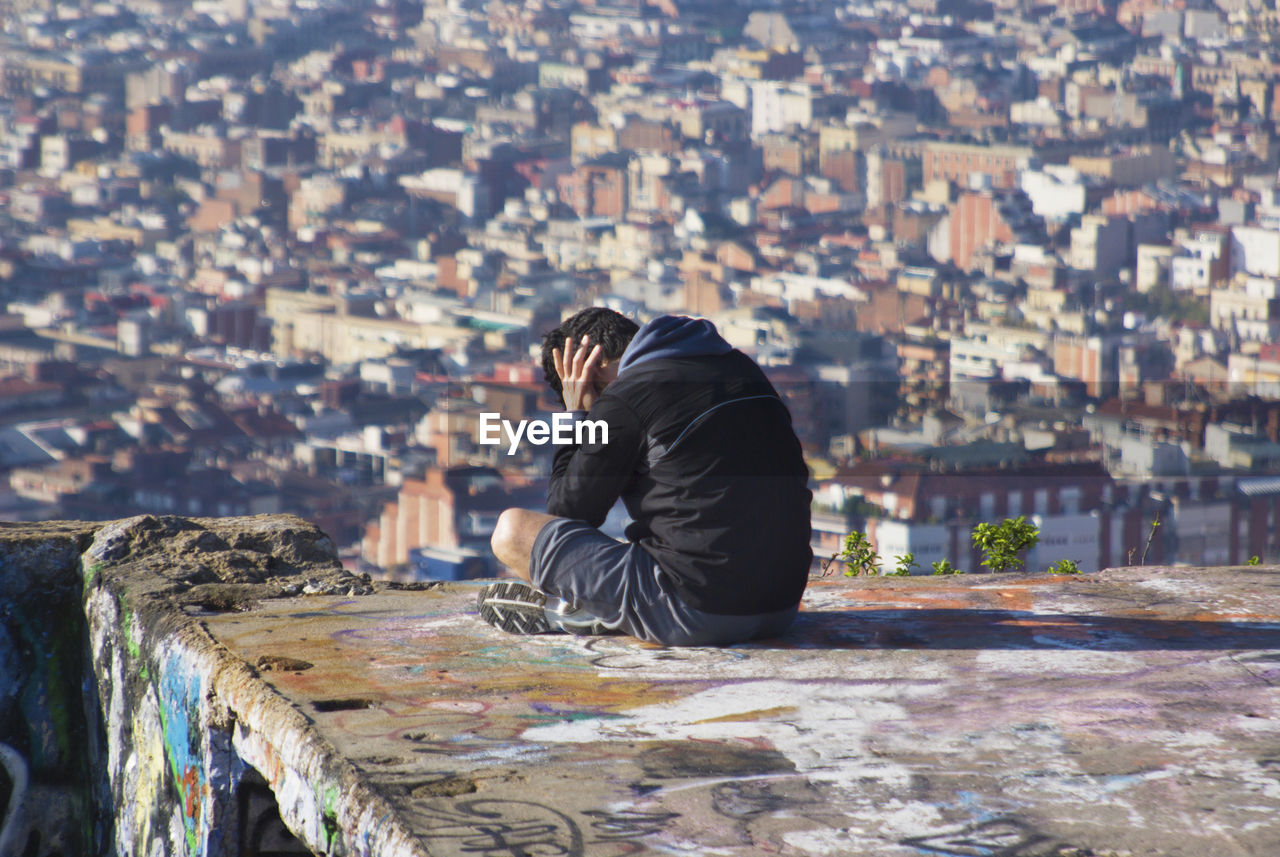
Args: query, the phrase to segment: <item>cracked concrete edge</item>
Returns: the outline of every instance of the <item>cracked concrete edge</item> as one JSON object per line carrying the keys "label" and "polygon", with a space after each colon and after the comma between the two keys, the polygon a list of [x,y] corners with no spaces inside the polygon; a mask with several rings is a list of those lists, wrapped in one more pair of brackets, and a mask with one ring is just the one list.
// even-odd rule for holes
{"label": "cracked concrete edge", "polygon": [[[110,725],[109,746],[111,786],[116,795],[117,854],[151,854],[155,845],[168,854],[222,857],[235,852],[235,787],[252,767],[275,793],[283,819],[307,848],[336,855],[425,857],[430,853],[395,814],[387,801],[321,736],[307,716],[274,690],[252,667],[226,650],[188,610],[207,602],[210,591],[226,604],[244,605],[280,594],[304,580],[347,593],[362,583],[341,569],[324,534],[300,519],[284,516],[230,519],[190,519],[144,516],[108,523],[58,522],[40,525],[0,525],[0,560],[43,571],[39,581],[80,588],[93,637],[93,667],[102,698],[103,717]],[[1110,569],[1082,579],[1097,583],[1141,579],[1148,588],[1168,581],[1182,588],[1187,578],[1223,570],[1144,568]],[[28,602],[40,596],[39,585],[1,578],[0,601],[15,595]],[[269,572],[257,582],[206,579],[210,561],[228,573],[242,567],[251,575]],[[271,536],[289,536],[279,545],[284,565],[246,555],[272,550]],[[983,587],[1015,582],[1017,575],[982,579]],[[193,732],[183,727],[195,725],[197,755],[183,756]],[[117,553],[102,549],[110,539],[131,548]],[[206,532],[215,534],[223,544],[200,543]],[[315,548],[313,565],[307,563],[307,547]],[[1255,575],[1270,569],[1239,567]]]}
{"label": "cracked concrete edge", "polygon": [[[324,825],[325,815],[330,809],[346,844],[345,853],[365,857],[387,854],[430,857],[384,799],[365,784],[354,766],[337,755],[331,744],[317,733],[309,719],[259,677],[257,672],[227,650],[196,622],[190,622],[176,634],[175,644],[184,648],[193,663],[209,676],[213,700],[223,702],[230,717],[234,719],[232,745],[238,756],[265,778],[275,794],[282,818],[300,840],[318,853],[340,854]],[[332,788],[337,788],[337,797],[323,797]]]}
{"label": "cracked concrete edge", "polygon": [[[117,551],[118,546],[134,541],[138,526],[154,527],[157,519],[146,517],[100,525],[81,559],[95,670],[108,734],[109,775],[117,803],[116,838],[118,854],[150,854],[158,845],[166,853],[220,857],[238,852],[234,795],[247,767],[257,771],[275,795],[281,818],[298,840],[317,853],[336,855],[430,857],[381,796],[367,786],[351,763],[339,757],[306,716],[262,680],[257,671],[216,642],[196,616],[188,615],[171,587],[155,580],[172,576],[152,564],[165,553]],[[250,521],[256,526],[278,527],[277,533],[304,528],[305,536],[320,532],[301,520],[272,515],[267,519],[182,520],[225,533]],[[255,583],[262,597],[281,594],[273,583]]]}
{"label": "cracked concrete edge", "polygon": [[100,525],[88,522],[62,521],[39,523],[0,522],[0,569],[6,573],[0,574],[0,603],[22,603],[34,598],[46,600],[52,588],[61,592],[79,586],[78,558],[87,548]]}

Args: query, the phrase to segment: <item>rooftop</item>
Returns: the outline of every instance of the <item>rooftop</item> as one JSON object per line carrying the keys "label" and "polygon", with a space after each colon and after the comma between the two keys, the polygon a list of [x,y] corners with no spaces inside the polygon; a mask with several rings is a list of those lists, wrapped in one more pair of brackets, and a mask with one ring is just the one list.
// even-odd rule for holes
{"label": "rooftop", "polygon": [[1078,577],[1004,575],[814,580],[795,628],[780,640],[722,648],[660,650],[620,637],[510,637],[476,619],[474,584],[442,584],[411,590],[364,582],[338,570],[323,535],[292,518],[204,520],[141,518],[97,528],[83,558],[86,614],[106,720],[117,834],[143,853],[185,828],[188,852],[213,855],[248,784],[261,781],[295,837],[316,853],[375,855],[811,854],[816,855],[1253,855],[1280,854],[1275,815],[1280,806],[1280,576],[1269,568],[1124,568]]}
{"label": "rooftop", "polygon": [[280,600],[202,620],[228,652],[253,665],[284,655],[314,666],[264,674],[266,684],[309,719],[314,735],[355,768],[362,787],[383,798],[425,854],[504,853],[518,843],[532,853],[619,854],[1273,854],[1280,842],[1273,817],[1280,804],[1276,681],[1280,680],[1280,579],[1270,570],[1124,569],[1084,578],[1006,577],[833,580],[814,583],[797,627],[780,641],[718,649],[662,650],[621,638],[512,637],[485,626],[473,616],[474,586],[452,585],[426,592]]}

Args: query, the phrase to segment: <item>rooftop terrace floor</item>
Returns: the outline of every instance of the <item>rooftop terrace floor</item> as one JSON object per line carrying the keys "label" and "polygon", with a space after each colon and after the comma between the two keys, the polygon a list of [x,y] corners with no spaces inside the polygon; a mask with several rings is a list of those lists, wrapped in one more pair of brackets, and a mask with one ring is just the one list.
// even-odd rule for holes
{"label": "rooftop terrace floor", "polygon": [[1280,573],[1266,569],[1129,568],[1080,577],[1016,575],[814,580],[795,628],[779,640],[720,649],[659,649],[623,637],[509,636],[476,618],[474,584],[448,584],[422,592],[386,591],[356,597],[306,596],[261,601],[247,611],[198,616],[219,644],[243,660],[310,721],[321,743],[349,763],[426,853],[434,855],[764,855],[1144,855],[1280,855]]}

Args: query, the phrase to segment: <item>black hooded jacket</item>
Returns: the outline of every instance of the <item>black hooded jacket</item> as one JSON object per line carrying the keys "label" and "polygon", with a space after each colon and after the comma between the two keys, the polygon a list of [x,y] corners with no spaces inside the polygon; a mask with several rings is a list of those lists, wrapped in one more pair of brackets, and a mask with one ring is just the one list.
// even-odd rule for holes
{"label": "black hooded jacket", "polygon": [[560,447],[555,454],[547,510],[552,515],[580,519],[598,528],[619,496],[633,520],[625,534],[652,554],[663,573],[661,584],[695,609],[721,615],[747,615],[779,611],[800,602],[811,565],[809,475],[785,405],[756,363],[722,339],[709,321],[662,315],[641,327],[622,357],[617,379],[607,386],[585,418],[608,423],[608,441]]}

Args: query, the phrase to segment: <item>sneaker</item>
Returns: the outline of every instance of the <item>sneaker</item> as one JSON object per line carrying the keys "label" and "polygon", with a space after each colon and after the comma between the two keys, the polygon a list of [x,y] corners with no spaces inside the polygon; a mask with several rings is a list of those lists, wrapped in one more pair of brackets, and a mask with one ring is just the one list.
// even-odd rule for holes
{"label": "sneaker", "polygon": [[550,624],[545,607],[547,597],[539,590],[525,583],[517,581],[502,581],[486,585],[480,591],[477,601],[480,617],[488,623],[506,632],[516,634],[543,634],[559,630]]}
{"label": "sneaker", "polygon": [[518,581],[502,581],[483,586],[478,596],[479,614],[484,621],[506,632],[516,634],[540,634],[562,632],[583,636],[616,633],[604,625],[599,618],[559,598],[549,600],[545,594],[531,585]]}

